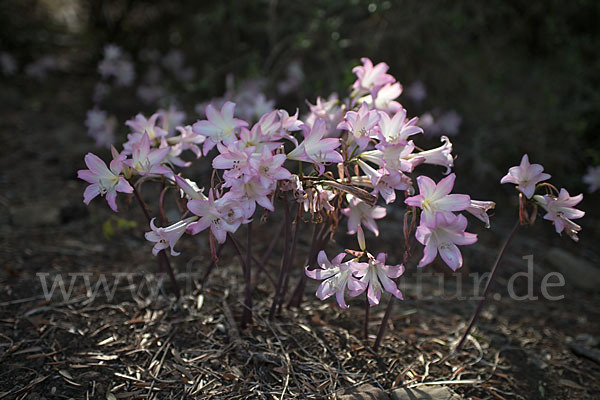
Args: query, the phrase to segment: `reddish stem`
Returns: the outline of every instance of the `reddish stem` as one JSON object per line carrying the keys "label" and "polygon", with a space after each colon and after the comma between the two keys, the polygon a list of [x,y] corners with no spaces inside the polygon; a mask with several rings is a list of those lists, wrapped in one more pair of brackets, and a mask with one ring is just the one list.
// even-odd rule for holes
{"label": "reddish stem", "polygon": [[512,229],[501,249],[496,259],[484,289],[483,295],[466,329],[458,343],[452,352],[453,355],[460,350],[473,327],[483,307],[487,298],[487,295],[491,287],[501,261],[507,248],[521,224],[519,219]]}
{"label": "reddish stem", "polygon": [[[176,297],[179,298],[180,294],[180,289],[176,279],[174,273],[167,255],[164,250],[160,250],[157,256],[158,262],[158,272],[161,273],[162,271],[162,266],[164,265],[171,280]],[[148,209],[139,192],[135,187],[133,184],[133,192],[149,224],[152,219],[148,210]]]}

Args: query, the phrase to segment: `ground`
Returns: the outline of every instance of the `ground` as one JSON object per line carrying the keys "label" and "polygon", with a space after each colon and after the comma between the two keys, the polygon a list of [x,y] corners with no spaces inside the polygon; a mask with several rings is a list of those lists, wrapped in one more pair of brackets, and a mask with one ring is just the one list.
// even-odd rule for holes
{"label": "ground", "polygon": [[[83,155],[94,148],[83,129],[86,90],[71,81],[53,84],[33,101],[22,93],[34,93],[34,87],[6,86],[2,96],[8,106],[0,111],[1,159],[0,292],[0,398],[39,399],[48,398],[224,398],[335,398],[349,389],[368,383],[389,393],[396,387],[443,384],[470,399],[540,399],[593,398],[600,389],[600,366],[593,360],[600,334],[599,290],[577,286],[567,277],[566,285],[552,293],[566,295],[562,300],[519,301],[508,298],[506,288],[512,273],[528,270],[522,256],[533,254],[542,258],[548,248],[564,245],[569,253],[595,266],[599,259],[596,248],[575,245],[537,226],[515,240],[495,286],[495,291],[465,348],[457,356],[445,358],[467,323],[477,302],[446,298],[437,284],[437,277],[446,276],[445,291],[457,289],[440,264],[430,269],[438,273],[416,284],[413,260],[420,255],[418,248],[409,263],[404,302],[397,301],[381,348],[377,354],[371,348],[388,299],[369,313],[369,339],[363,338],[364,299],[352,300],[350,310],[340,310],[334,301],[321,302],[313,296],[317,285],[309,283],[300,309],[285,309],[271,322],[267,318],[273,291],[268,275],[276,278],[280,255],[276,249],[256,282],[254,323],[244,331],[239,328],[243,291],[241,268],[233,250],[227,247],[205,285],[199,281],[210,262],[210,251],[204,235],[181,243],[182,256],[172,260],[184,293],[178,301],[171,293],[168,279],[156,273],[156,261],[142,235],[146,224],[134,202],[120,201],[120,220],[115,219],[103,199],[95,199],[89,208],[82,203],[83,182],[76,180],[76,170],[84,168]],[[466,251],[463,274],[487,271],[510,225],[499,219],[490,231],[480,230],[480,247]],[[399,259],[397,221],[382,225],[381,251],[389,251],[391,259]],[[275,215],[256,225],[255,253],[262,254],[280,216]],[[66,292],[73,282],[71,294],[63,299],[59,287],[50,300],[43,295],[57,276],[64,277]],[[299,276],[308,245],[304,235],[299,244],[293,282]],[[549,270],[546,261],[536,262],[535,294],[540,295],[539,281]],[[114,293],[94,292],[103,276],[111,286],[119,278]],[[330,248],[350,246],[342,233]],[[419,288],[432,297],[425,299],[418,295]],[[528,290],[520,283],[517,292],[521,294]],[[107,232],[107,220],[114,230]]]}

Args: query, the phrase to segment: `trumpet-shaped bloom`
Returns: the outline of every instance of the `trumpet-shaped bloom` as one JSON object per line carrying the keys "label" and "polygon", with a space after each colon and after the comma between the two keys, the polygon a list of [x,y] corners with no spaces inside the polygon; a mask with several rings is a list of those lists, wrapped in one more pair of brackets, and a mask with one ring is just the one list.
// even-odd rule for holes
{"label": "trumpet-shaped bloom", "polygon": [[490,223],[489,216],[487,213],[488,210],[495,208],[495,202],[491,201],[486,201],[470,200],[470,206],[465,210],[477,218],[485,223],[486,228],[490,228]]}
{"label": "trumpet-shaped bloom", "polygon": [[206,137],[202,135],[198,134],[194,132],[191,126],[187,125],[188,126],[179,126],[175,129],[181,134],[169,139],[169,142],[181,143],[182,150],[191,150],[196,156],[196,158],[200,158],[202,155],[201,149],[198,145],[203,143],[206,139]]}
{"label": "trumpet-shaped bloom", "polygon": [[157,120],[161,115],[158,113],[153,114],[150,118],[146,119],[142,113],[136,115],[133,119],[126,121],[125,124],[132,129],[132,133],[128,134],[128,141],[123,146],[126,153],[131,154],[136,143],[138,143],[143,137],[146,133],[151,141],[152,140],[167,136],[168,132],[157,125]]}
{"label": "trumpet-shaped bloom", "polygon": [[349,203],[349,207],[341,210],[342,214],[348,217],[347,225],[349,234],[353,234],[357,232],[359,226],[363,225],[377,236],[379,235],[379,231],[375,219],[380,219],[385,217],[386,213],[386,208],[379,206],[370,206],[356,197],[347,194],[347,198]]}
{"label": "trumpet-shaped bloom", "polygon": [[349,307],[345,301],[346,286],[350,295],[357,295],[365,290],[366,285],[355,278],[352,274],[352,270],[355,263],[349,262],[342,262],[346,254],[340,252],[330,263],[324,251],[320,251],[317,258],[319,268],[312,270],[308,270],[309,266],[305,266],[305,272],[308,277],[318,280],[323,280],[316,293],[317,297],[322,300],[327,299],[335,293],[337,301],[340,307],[345,309]]}
{"label": "trumpet-shaped bloom", "polygon": [[207,120],[197,121],[193,126],[193,132],[206,136],[207,138],[203,145],[203,152],[205,156],[217,143],[222,142],[227,146],[237,139],[234,131],[239,128],[248,126],[247,122],[234,117],[235,103],[228,101],[222,107],[220,112],[210,103],[205,110]]}
{"label": "trumpet-shaped bloom", "polygon": [[543,196],[537,195],[534,198],[547,212],[543,219],[552,221],[555,227],[556,233],[566,232],[574,241],[578,241],[577,232],[582,228],[570,220],[581,218],[585,215],[584,211],[574,208],[583,198],[582,194],[575,196],[570,196],[567,190],[562,188],[559,193],[558,197],[546,195]]}
{"label": "trumpet-shaped bloom", "polygon": [[189,217],[174,224],[167,227],[156,227],[154,223],[155,217],[150,222],[151,231],[145,233],[146,241],[155,242],[152,251],[153,255],[157,255],[162,250],[170,247],[171,256],[177,256],[181,253],[174,251],[174,246],[186,230],[187,226],[198,218],[196,217]]}
{"label": "trumpet-shaped bloom", "polygon": [[380,118],[381,118],[379,122],[380,134],[382,138],[386,143],[395,145],[396,144],[407,144],[407,138],[416,134],[423,133],[423,129],[416,124],[419,118],[415,117],[410,120],[407,120],[406,115],[406,110],[402,108],[397,112],[396,112],[392,118],[385,112],[379,111]]}
{"label": "trumpet-shaped bloom", "polygon": [[356,96],[357,94],[369,92],[375,98],[377,97],[377,93],[381,87],[389,83],[393,83],[395,81],[394,77],[386,73],[389,68],[387,64],[382,62],[374,66],[371,60],[367,58],[361,58],[362,66],[357,66],[353,68],[352,72],[356,74],[358,79],[355,82],[352,87],[354,89],[353,96]]}
{"label": "trumpet-shaped bloom", "polygon": [[445,174],[449,174],[453,165],[454,158],[452,154],[452,144],[447,136],[442,136],[441,139],[444,143],[443,145],[437,148],[432,149],[415,153],[409,155],[409,158],[417,160],[420,159],[424,164],[438,165],[446,168]]}
{"label": "trumpet-shaped bloom", "polygon": [[415,147],[412,140],[404,144],[399,144],[391,145],[383,143],[376,144],[376,150],[372,150],[366,151],[360,154],[360,158],[374,163],[391,171],[400,171],[409,173],[412,172],[415,167],[425,160],[422,158],[413,158],[411,155]]}
{"label": "trumpet-shaped bloom", "polygon": [[344,121],[337,125],[337,129],[343,129],[351,132],[356,142],[361,149],[366,148],[372,135],[373,128],[376,126],[380,118],[379,114],[374,110],[370,111],[366,103],[362,103],[361,107],[359,108],[358,112],[353,111],[349,111],[346,113]]}
{"label": "trumpet-shaped bloom", "polygon": [[[376,259],[368,253],[369,263],[364,263],[354,262],[352,268],[356,270],[355,274],[360,280],[364,287],[368,287],[367,292],[367,296],[370,306],[379,305],[382,289],[390,293],[400,300],[403,300],[403,296],[396,284],[391,278],[397,278],[403,274],[405,270],[404,266],[400,264],[393,266],[385,265],[386,257],[386,253],[379,253]],[[357,293],[352,294],[357,296]]]}
{"label": "trumpet-shaped bloom", "polygon": [[263,147],[262,151],[259,156],[255,153],[251,161],[254,165],[254,168],[256,172],[256,176],[264,187],[270,187],[276,180],[286,180],[291,178],[291,174],[287,169],[282,166],[286,159],[285,154],[277,154],[273,155],[267,147]]}
{"label": "trumpet-shaped bloom", "polygon": [[168,175],[173,174],[171,170],[159,164],[167,157],[171,149],[169,146],[150,151],[150,140],[148,134],[145,132],[140,141],[134,144],[132,150],[132,159],[124,160],[125,163],[141,175]]}
{"label": "trumpet-shaped bloom", "polygon": [[342,155],[334,150],[340,146],[340,140],[335,138],[322,139],[326,132],[326,125],[324,120],[319,118],[315,122],[311,130],[306,124],[301,127],[304,134],[304,141],[299,144],[294,150],[287,154],[287,158],[293,160],[304,161],[314,163],[317,167],[320,175],[324,173],[325,168],[324,163],[331,162],[343,162]]}
{"label": "trumpet-shaped bloom", "polygon": [[200,200],[202,199],[207,200],[207,198],[198,187],[196,183],[188,179],[183,178],[175,174],[174,178],[181,191],[181,197],[185,197],[190,200]]}
{"label": "trumpet-shaped bloom", "polygon": [[357,163],[369,179],[374,189],[373,194],[380,194],[385,200],[387,204],[394,202],[396,198],[395,190],[408,190],[411,186],[411,182],[409,177],[400,172],[392,171],[383,168],[376,170],[365,162],[359,159]]}
{"label": "trumpet-shaped bloom", "polygon": [[274,207],[269,196],[272,192],[271,188],[264,187],[259,179],[254,177],[246,182],[242,179],[234,180],[228,180],[224,186],[225,187],[230,187],[231,189],[227,194],[227,198],[235,198],[239,203],[239,205],[245,218],[251,218],[255,211],[257,203],[269,211],[274,211]]}
{"label": "trumpet-shaped bloom", "polygon": [[235,142],[228,146],[218,143],[218,149],[221,154],[213,159],[213,168],[218,169],[226,169],[224,176],[227,180],[232,178],[237,179],[244,175],[254,175],[255,171],[252,165],[249,161],[256,147],[244,147],[240,148],[236,144],[241,142]]}
{"label": "trumpet-shaped bloom", "polygon": [[423,267],[433,262],[438,253],[447,265],[454,271],[461,267],[463,263],[462,254],[456,245],[468,245],[477,242],[477,235],[472,233],[465,232],[467,221],[463,215],[446,214],[438,213],[432,223],[423,223],[417,228],[415,236],[419,242],[425,246],[424,250],[424,254],[417,267]]}
{"label": "trumpet-shaped bloom", "polygon": [[99,195],[106,195],[106,200],[113,211],[117,212],[116,198],[117,192],[128,193],[133,193],[133,187],[120,174],[123,168],[124,154],[119,154],[114,147],[112,147],[113,159],[110,164],[110,168],[106,166],[105,162],[95,155],[89,152],[84,159],[88,169],[78,171],[78,178],[84,180],[91,184],[84,190],[84,203],[87,204],[94,198]]}
{"label": "trumpet-shaped bloom", "polygon": [[187,228],[187,232],[194,235],[210,227],[212,233],[219,243],[225,243],[227,236],[227,232],[235,232],[239,226],[234,223],[228,218],[228,214],[224,211],[227,205],[227,199],[224,198],[214,199],[213,191],[211,190],[208,197],[188,201],[187,207],[191,212],[200,217],[198,221],[191,223]]}
{"label": "trumpet-shaped bloom", "polygon": [[452,215],[451,211],[459,211],[467,209],[471,204],[470,196],[461,194],[449,194],[454,186],[455,174],[451,174],[443,179],[437,184],[429,177],[422,175],[417,178],[420,194],[405,199],[405,203],[410,206],[418,207],[423,209],[422,218],[426,223],[433,224],[436,220],[436,214],[441,214]]}
{"label": "trumpet-shaped bloom", "polygon": [[[394,100],[402,93],[403,88],[399,82],[389,83],[380,88],[377,93],[374,103],[374,108],[384,111],[392,113],[399,111],[402,107],[400,103]],[[373,99],[371,95],[366,95],[364,101],[370,105],[373,105]]]}
{"label": "trumpet-shaped bloom", "polygon": [[549,179],[551,175],[542,172],[544,168],[539,164],[530,164],[527,154],[524,154],[521,161],[520,166],[510,167],[508,174],[503,177],[500,182],[503,184],[506,183],[512,183],[517,185],[517,189],[529,199],[533,197],[537,183]]}

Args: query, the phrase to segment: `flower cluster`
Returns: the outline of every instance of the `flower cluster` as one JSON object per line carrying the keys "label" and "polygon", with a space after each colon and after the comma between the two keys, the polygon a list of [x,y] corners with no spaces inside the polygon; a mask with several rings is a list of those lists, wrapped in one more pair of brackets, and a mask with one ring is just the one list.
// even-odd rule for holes
{"label": "flower cluster", "polygon": [[[475,216],[489,226],[489,212],[495,202],[472,200],[469,195],[452,193],[456,177],[451,171],[454,161],[452,144],[446,135],[441,137],[441,147],[422,150],[413,140],[424,131],[397,100],[403,89],[382,62],[376,65],[366,58],[353,70],[357,77],[349,97],[341,100],[335,93],[326,99],[318,98],[303,117],[280,109],[264,112],[259,118],[250,120],[236,117],[236,104],[228,100],[219,105],[209,104],[202,110],[205,117],[189,125],[184,125],[185,115],[174,108],[159,111],[149,117],[139,114],[124,124],[131,130],[121,152],[112,147],[113,158],[109,167],[91,152],[85,158],[88,169],[79,171],[79,177],[90,183],[83,196],[86,203],[98,195],[105,196],[111,208],[117,212],[116,193],[132,193],[147,181],[159,181],[167,189],[171,187],[184,198],[183,213],[177,222],[168,225],[164,218],[151,220],[146,239],[154,245],[153,254],[169,249],[176,256],[175,246],[185,233],[193,235],[206,231],[211,242],[223,243],[243,225],[252,221],[259,208],[273,213],[280,198],[292,198],[299,209],[298,215],[304,220],[324,224],[323,232],[333,234],[338,226],[346,226],[347,234],[356,235],[362,251],[350,251],[354,258],[345,262],[343,252],[330,262],[320,246],[313,251],[320,269],[306,268],[306,276],[324,281],[317,292],[318,297],[324,299],[335,293],[340,307],[346,307],[345,294],[353,296],[366,292],[370,305],[377,304],[384,290],[399,298],[403,298],[394,280],[404,272],[404,265],[385,265],[386,254],[382,253],[375,257],[366,250],[363,228],[379,236],[377,221],[386,217],[388,207],[400,197],[415,222],[415,239],[425,247],[418,266],[423,267],[433,262],[437,255],[454,271],[464,263],[458,246],[476,243],[477,235],[466,231],[467,219],[461,212]],[[562,191],[558,196],[534,196],[534,200],[545,209],[558,230],[571,234],[580,228],[570,220],[584,215],[571,207],[580,199]],[[549,177],[536,165],[530,165],[525,156],[523,165],[512,169],[502,182],[513,182],[528,199],[532,198],[536,184]],[[211,159],[213,171],[209,187],[201,189],[196,183],[182,176],[180,169],[190,166],[195,158]],[[437,182],[418,171],[421,164],[439,165],[447,176]],[[98,111],[88,116],[90,129],[100,129],[107,116]]]}
{"label": "flower cluster", "polygon": [[320,251],[317,259],[319,268],[310,271],[307,265],[305,272],[308,277],[318,280],[323,280],[316,293],[317,297],[323,301],[335,293],[337,302],[341,308],[348,308],[345,299],[345,294],[355,297],[366,291],[370,306],[378,305],[383,289],[399,299],[403,299],[402,293],[391,278],[399,278],[403,273],[405,268],[402,264],[391,266],[386,264],[386,253],[379,253],[375,259],[370,253],[366,253],[369,262],[359,262],[357,258],[343,262],[347,253],[339,253],[330,263],[324,251]]}
{"label": "flower cluster", "polygon": [[[566,189],[562,188],[558,191],[553,185],[546,183],[539,184],[551,178],[551,174],[543,173],[543,167],[539,164],[531,164],[526,153],[522,158],[520,165],[510,168],[508,174],[501,179],[501,183],[512,183],[516,185],[516,188],[526,200],[521,202],[521,215],[523,224],[527,222],[532,223],[536,220],[534,216],[530,216],[526,208],[528,200],[534,204],[543,208],[546,212],[543,218],[552,222],[555,227],[556,232],[560,234],[564,231],[572,240],[576,241],[580,240],[577,235],[582,228],[571,220],[582,218],[586,213],[573,207],[582,201],[584,195],[571,196]],[[536,190],[542,187],[548,188],[548,192],[543,195],[535,194]]]}

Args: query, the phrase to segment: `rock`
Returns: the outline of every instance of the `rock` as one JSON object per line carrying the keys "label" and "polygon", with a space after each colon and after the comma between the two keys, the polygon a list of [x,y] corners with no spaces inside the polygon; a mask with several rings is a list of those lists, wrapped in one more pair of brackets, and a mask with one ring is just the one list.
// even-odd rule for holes
{"label": "rock", "polygon": [[383,390],[379,388],[373,386],[369,384],[364,384],[358,387],[346,390],[343,394],[336,397],[340,400],[389,400],[390,398],[388,394]]}
{"label": "rock", "polygon": [[393,400],[461,400],[464,398],[445,386],[428,386],[424,385],[417,388],[402,388],[394,390],[392,397]]}
{"label": "rock", "polygon": [[584,259],[566,251],[558,248],[552,248],[547,252],[546,257],[548,264],[546,269],[550,269],[561,273],[564,277],[567,285],[573,285],[579,288],[589,290],[598,290],[600,287],[600,267],[597,266]]}
{"label": "rock", "polygon": [[582,345],[571,343],[570,347],[574,354],[579,356],[584,357],[596,362],[596,363],[600,364],[600,350]]}

